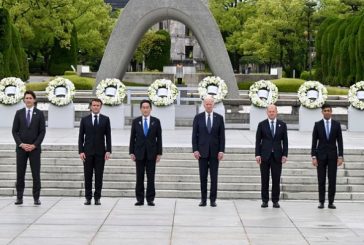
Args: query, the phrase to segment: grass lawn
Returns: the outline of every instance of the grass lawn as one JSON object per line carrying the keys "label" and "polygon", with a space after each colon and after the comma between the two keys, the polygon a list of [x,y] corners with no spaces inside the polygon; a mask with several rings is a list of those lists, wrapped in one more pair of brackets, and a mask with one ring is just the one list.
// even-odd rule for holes
{"label": "grass lawn", "polygon": [[[299,79],[287,78],[280,78],[282,79],[271,80],[273,83],[277,85],[279,92],[290,92],[294,93],[298,91],[299,87],[304,83],[304,80]],[[347,95],[349,89],[345,88],[335,87],[326,86],[326,87],[328,91],[329,95]],[[237,84],[240,90],[249,90],[249,87],[255,82],[242,82]]]}

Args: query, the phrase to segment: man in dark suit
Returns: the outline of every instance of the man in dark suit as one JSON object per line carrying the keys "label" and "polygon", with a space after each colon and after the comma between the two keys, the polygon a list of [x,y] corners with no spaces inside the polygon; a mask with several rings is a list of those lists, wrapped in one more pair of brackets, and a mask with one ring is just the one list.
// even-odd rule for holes
{"label": "man in dark suit", "polygon": [[135,189],[137,202],[135,204],[136,206],[140,206],[144,205],[144,199],[145,195],[144,188],[144,176],[146,170],[147,180],[146,200],[149,206],[155,206],[154,200],[155,198],[155,173],[156,163],[160,161],[162,153],[162,131],[159,119],[150,115],[152,110],[152,103],[148,100],[142,100],[140,103],[140,108],[142,115],[134,119],[132,123],[130,139],[129,152],[132,161],[136,161],[136,187]]}
{"label": "man in dark suit", "polygon": [[280,180],[282,169],[282,164],[286,163],[288,154],[288,146],[287,125],[282,121],[277,119],[277,108],[274,104],[267,107],[267,113],[268,119],[264,120],[258,124],[256,135],[256,143],[255,150],[256,162],[260,165],[261,179],[261,194],[262,202],[261,207],[264,208],[268,207],[269,195],[269,177],[271,171],[272,177],[272,200],[274,208],[279,208],[280,186]]}
{"label": "man in dark suit", "polygon": [[95,188],[94,195],[95,205],[101,205],[100,199],[103,181],[103,176],[105,161],[110,159],[111,151],[112,153],[111,136],[111,129],[109,117],[108,117],[99,113],[102,107],[102,101],[99,99],[93,99],[90,104],[91,114],[82,118],[80,123],[78,147],[79,147],[79,154],[84,166],[85,192],[85,205],[90,205],[92,197],[92,184],[93,172],[95,172]]}
{"label": "man in dark suit", "polygon": [[335,209],[334,201],[336,189],[336,183],[337,167],[343,165],[343,142],[341,126],[339,122],[331,119],[332,113],[332,109],[330,105],[324,104],[322,108],[323,119],[315,123],[312,136],[312,144],[311,151],[312,163],[317,169],[319,192],[319,201],[320,203],[318,207],[320,209],[324,208],[325,196],[326,173],[328,170],[328,179],[329,183],[328,190],[328,195],[329,203],[328,208]]}
{"label": "man in dark suit", "polygon": [[19,205],[23,203],[23,194],[25,185],[24,180],[28,159],[29,159],[33,180],[33,196],[35,205],[40,205],[41,203],[39,199],[41,186],[40,172],[41,158],[41,144],[45,136],[46,131],[45,124],[45,119],[43,113],[35,107],[36,101],[36,94],[32,91],[26,91],[24,94],[24,98],[25,108],[18,110],[15,115],[12,130],[13,137],[16,143],[16,154],[17,176],[16,186],[17,194],[17,198],[15,204]]}
{"label": "man in dark suit", "polygon": [[193,123],[192,142],[193,153],[195,158],[199,161],[200,187],[201,189],[201,201],[199,206],[203,207],[206,206],[207,196],[207,185],[208,171],[210,168],[210,178],[211,182],[210,197],[210,204],[212,207],[216,207],[218,176],[219,161],[223,160],[225,148],[225,129],[223,117],[217,113],[213,112],[214,105],[214,101],[213,97],[209,96],[205,98],[203,103],[205,111],[195,116]]}

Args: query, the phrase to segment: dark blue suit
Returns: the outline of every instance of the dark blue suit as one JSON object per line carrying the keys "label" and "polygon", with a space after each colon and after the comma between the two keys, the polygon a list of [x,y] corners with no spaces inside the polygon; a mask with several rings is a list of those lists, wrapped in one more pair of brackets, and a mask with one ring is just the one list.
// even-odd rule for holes
{"label": "dark blue suit", "polygon": [[211,132],[209,133],[207,128],[205,112],[203,112],[195,116],[193,123],[192,142],[193,152],[198,151],[201,156],[199,160],[200,185],[201,189],[201,200],[206,203],[207,195],[207,185],[208,169],[210,169],[211,188],[210,193],[210,201],[215,203],[217,196],[218,170],[219,163],[218,158],[218,152],[225,152],[225,130],[224,121],[222,116],[214,112],[213,116]]}
{"label": "dark blue suit", "polygon": [[286,124],[282,121],[277,119],[276,123],[276,127],[274,136],[272,136],[269,120],[267,119],[260,122],[258,126],[256,134],[256,138],[255,155],[261,157],[260,172],[261,170],[261,197],[263,202],[269,202],[269,176],[271,170],[272,176],[272,202],[279,202],[280,190],[280,180],[282,168],[282,162],[281,160],[283,156],[288,157],[288,143],[287,128]]}
{"label": "dark blue suit", "polygon": [[97,126],[93,126],[93,121],[92,114],[84,117],[80,121],[79,140],[78,145],[79,149],[79,153],[85,153],[86,157],[84,164],[85,190],[85,197],[88,201],[92,199],[92,182],[93,172],[95,172],[95,189],[94,196],[95,200],[100,199],[101,195],[103,176],[105,161],[105,152],[112,152],[111,139],[111,130],[109,117],[99,114],[99,122]]}
{"label": "dark blue suit", "polygon": [[318,162],[317,171],[319,187],[319,201],[324,204],[325,198],[326,172],[328,172],[329,188],[328,193],[329,203],[333,203],[335,198],[336,188],[337,162],[338,156],[343,157],[343,142],[341,126],[339,122],[331,119],[331,127],[330,132],[329,139],[327,139],[325,128],[325,123],[323,119],[315,123],[312,136],[311,156],[316,157]]}

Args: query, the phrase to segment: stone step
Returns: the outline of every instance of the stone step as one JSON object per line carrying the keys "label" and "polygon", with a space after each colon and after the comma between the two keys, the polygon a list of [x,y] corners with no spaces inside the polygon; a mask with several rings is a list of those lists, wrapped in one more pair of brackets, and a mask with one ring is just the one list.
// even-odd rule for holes
{"label": "stone step", "polygon": [[[63,167],[70,166],[82,166],[82,161],[78,158],[71,158],[67,159],[57,158],[42,158],[42,166],[59,166]],[[244,168],[257,168],[259,167],[254,160],[225,160],[220,163],[220,168],[231,168],[235,167]],[[192,168],[197,166],[198,162],[195,160],[171,159],[162,159],[160,163],[156,166],[173,167],[183,166],[186,167],[190,167]],[[313,169],[311,162],[300,162],[294,161],[283,165],[283,169]],[[106,167],[111,166],[135,166],[135,162],[134,162],[129,159],[112,159],[106,162]],[[350,170],[358,169],[359,170],[364,169],[364,163],[360,162],[346,162],[342,168]],[[16,165],[16,158],[6,158],[0,157],[0,164],[5,165]]]}
{"label": "stone step", "polygon": [[[68,174],[79,173],[83,173],[83,166],[55,166],[43,165],[41,168],[41,174],[53,173]],[[198,174],[199,171],[197,166],[192,168],[193,167],[166,167],[161,165],[157,167],[156,173],[161,174]],[[219,174],[228,175],[242,175],[240,176],[249,175],[260,175],[260,170],[258,167],[252,168],[219,168]],[[103,174],[135,174],[136,170],[134,166],[106,166]],[[316,176],[316,170],[314,169],[282,169],[282,176]],[[341,170],[337,172],[337,176],[353,176],[355,177],[364,176],[364,170]],[[16,172],[16,166],[14,165],[0,165],[0,172]]]}

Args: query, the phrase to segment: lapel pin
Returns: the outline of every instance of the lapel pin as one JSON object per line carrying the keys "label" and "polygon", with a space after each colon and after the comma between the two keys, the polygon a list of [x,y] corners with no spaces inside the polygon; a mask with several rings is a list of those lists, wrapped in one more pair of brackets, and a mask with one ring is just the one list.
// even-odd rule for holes
{"label": "lapel pin", "polygon": [[141,125],[141,121],[139,121],[140,126]]}

